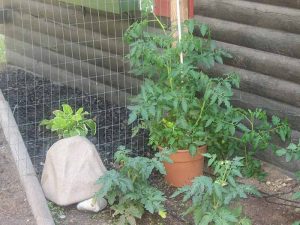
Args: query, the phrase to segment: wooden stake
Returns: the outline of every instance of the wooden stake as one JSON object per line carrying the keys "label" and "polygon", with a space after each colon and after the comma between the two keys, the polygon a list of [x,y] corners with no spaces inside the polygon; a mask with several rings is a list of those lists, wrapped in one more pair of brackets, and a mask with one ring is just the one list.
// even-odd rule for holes
{"label": "wooden stake", "polygon": [[[172,26],[177,27],[177,0],[170,0],[170,18]],[[180,0],[180,4],[181,14],[180,12],[181,22],[182,22],[188,19],[189,11],[189,0]]]}
{"label": "wooden stake", "polygon": [[[176,38],[178,38],[178,42],[182,41],[181,40],[181,23],[188,19],[189,5],[189,0],[170,0],[170,16],[172,29],[175,29],[174,36]],[[180,53],[180,63],[183,63],[183,53]]]}

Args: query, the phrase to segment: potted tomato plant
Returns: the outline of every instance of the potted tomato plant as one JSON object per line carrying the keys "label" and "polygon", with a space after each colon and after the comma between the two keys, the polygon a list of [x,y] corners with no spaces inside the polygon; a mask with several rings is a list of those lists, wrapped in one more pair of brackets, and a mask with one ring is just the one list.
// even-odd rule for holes
{"label": "potted tomato plant", "polygon": [[[133,101],[133,106],[129,107],[131,111],[129,123],[138,120],[138,125],[135,130],[142,128],[149,130],[150,139],[149,143],[156,148],[167,149],[172,152],[171,157],[173,163],[165,163],[167,172],[166,179],[170,184],[177,187],[190,183],[193,178],[202,174],[203,166],[203,154],[206,150],[210,137],[210,130],[212,122],[216,117],[220,117],[220,111],[230,110],[229,99],[232,95],[231,87],[238,84],[238,76],[230,75],[223,79],[213,79],[197,69],[200,64],[209,67],[213,66],[215,61],[221,62],[223,56],[229,56],[225,51],[216,48],[215,43],[211,40],[209,28],[204,24],[197,24],[194,20],[187,21],[182,25],[184,31],[181,42],[173,35],[173,31],[169,30],[154,14],[155,21],[161,26],[162,32],[158,33],[147,32],[147,27],[153,20],[144,19],[133,24],[128,30],[125,36],[130,45],[130,51],[128,58],[132,66],[132,71],[136,76],[146,76],[140,94]],[[201,32],[202,38],[195,37],[193,33],[196,26]],[[180,62],[180,53],[184,54],[184,62]],[[222,108],[223,104],[229,107]]]}
{"label": "potted tomato plant", "polygon": [[[266,114],[263,110],[245,110],[233,107],[230,101],[233,94],[232,87],[239,87],[239,77],[235,74],[228,74],[219,79],[206,75],[200,68],[211,68],[215,62],[223,63],[223,57],[231,57],[228,53],[216,47],[216,43],[211,38],[211,33],[207,25],[199,23],[193,20],[187,20],[182,25],[182,39],[180,40],[173,34],[178,31],[170,29],[160,21],[153,12],[151,16],[145,14],[142,20],[133,23],[127,31],[125,37],[130,46],[130,51],[127,57],[131,64],[133,73],[144,78],[139,95],[134,98],[130,107],[131,113],[129,117],[129,123],[136,122],[135,133],[142,129],[149,130],[149,144],[157,149],[169,151],[171,153],[170,157],[173,163],[165,163],[167,173],[166,179],[169,184],[178,187],[191,183],[194,177],[202,175],[203,165],[203,154],[207,149],[218,156],[218,159],[226,159],[236,155],[244,156],[248,175],[254,176],[261,165],[252,158],[256,151],[267,149],[270,145],[272,133],[278,134],[283,141],[289,136],[290,130],[286,122],[281,120],[277,117],[273,117],[270,124]],[[149,31],[148,27],[154,22],[160,25],[161,30],[156,32]],[[152,7],[146,4],[145,9],[151,11]],[[198,32],[200,36],[195,36],[194,32]],[[183,62],[179,55],[183,54]]]}

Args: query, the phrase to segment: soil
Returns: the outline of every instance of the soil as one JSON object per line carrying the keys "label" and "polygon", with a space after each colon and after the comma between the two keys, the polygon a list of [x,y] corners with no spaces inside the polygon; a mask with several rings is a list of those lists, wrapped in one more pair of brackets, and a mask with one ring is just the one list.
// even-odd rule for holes
{"label": "soil", "polygon": [[36,224],[29,205],[27,201],[26,196],[21,185],[18,173],[9,148],[4,138],[3,133],[0,126],[0,225],[34,225]]}
{"label": "soil", "polygon": [[[264,183],[254,179],[242,179],[240,182],[251,184],[256,186],[262,193],[262,197],[255,197],[251,196],[245,200],[241,200],[235,203],[234,206],[242,206],[244,215],[251,219],[253,225],[292,225],[293,221],[300,220],[300,215],[299,211],[300,207],[300,202],[290,202],[289,200],[293,192],[299,189],[299,185],[296,181],[289,177],[280,169],[272,165],[263,162],[263,168],[268,174]],[[137,225],[193,225],[193,221],[191,217],[182,217],[181,215],[188,203],[183,203],[179,197],[174,199],[168,199],[165,204],[168,214],[167,219],[161,219],[159,216],[146,213],[142,220],[137,221]],[[108,208],[101,212],[96,214],[80,212],[76,210],[76,206],[74,205],[63,209],[66,217],[63,219],[59,220],[59,225],[96,225],[100,224],[107,225],[113,225],[113,220],[112,213]],[[152,179],[152,183],[166,194],[166,196],[170,196],[176,189],[167,185],[162,177],[158,176],[154,176]]]}
{"label": "soil", "polygon": [[[62,103],[67,103],[76,109],[82,106],[91,113],[97,124],[97,137],[90,139],[96,146],[107,167],[109,167],[114,153],[119,145],[125,145],[134,150],[135,154],[143,155],[148,149],[146,145],[146,133],[131,139],[131,127],[127,125],[128,112],[126,108],[117,106],[108,102],[100,95],[90,95],[79,90],[55,84],[32,75],[22,70],[8,67],[6,70],[0,73],[0,87],[11,107],[28,150],[34,165],[38,173],[41,172],[43,163],[45,159],[45,154],[50,145],[55,142],[56,138],[46,131],[40,128],[39,124],[42,119],[50,117],[52,111],[59,108]],[[288,177],[279,169],[264,163],[263,167],[269,175],[264,183],[253,179],[244,179],[240,182],[251,183],[258,187],[263,193],[263,197],[259,198],[253,197],[241,201],[237,203],[243,206],[245,215],[252,220],[254,225],[289,225],[296,220],[300,220],[299,207],[300,209],[300,203],[296,202],[291,202],[285,199],[290,197],[292,192],[299,188],[297,183],[292,179]],[[77,211],[74,206],[59,209],[63,212],[64,216],[57,218],[58,224],[65,225],[94,225],[102,224],[109,225],[113,223],[112,212],[108,209],[96,214],[86,213]],[[184,218],[180,217],[185,205],[180,198],[168,200],[166,203],[168,214],[167,219],[162,219],[154,215],[146,214],[142,220],[138,221],[138,225],[161,225],[165,224],[178,225],[193,224],[191,218]],[[165,184],[163,178],[157,176],[153,178],[153,184],[165,192],[168,197],[176,190]]]}
{"label": "soil", "polygon": [[7,66],[0,74],[0,87],[13,112],[15,118],[27,148],[33,164],[38,174],[42,171],[42,166],[45,159],[46,152],[49,148],[58,138],[39,125],[42,120],[52,118],[52,112],[60,108],[61,105],[65,103],[71,105],[74,110],[82,107],[91,114],[90,116],[94,119],[97,124],[97,133],[96,137],[88,137],[96,146],[102,159],[106,166],[110,166],[114,153],[120,145],[125,145],[129,148],[136,154],[143,154],[147,148],[145,141],[145,134],[141,134],[133,138],[131,133],[132,127],[127,125],[128,111],[125,107],[120,107],[107,101],[103,92],[96,95],[91,95],[80,90],[53,83],[48,80],[43,79],[19,69]]}

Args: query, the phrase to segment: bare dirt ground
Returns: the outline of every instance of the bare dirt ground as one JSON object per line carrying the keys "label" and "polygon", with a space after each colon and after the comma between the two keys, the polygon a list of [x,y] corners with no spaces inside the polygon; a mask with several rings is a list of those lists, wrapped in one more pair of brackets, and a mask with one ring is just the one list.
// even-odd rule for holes
{"label": "bare dirt ground", "polygon": [[[254,179],[244,179],[240,181],[255,185],[262,193],[263,197],[259,198],[253,197],[240,201],[236,204],[242,205],[244,209],[244,214],[250,218],[254,225],[290,225],[296,220],[300,220],[300,203],[288,201],[294,191],[299,190],[299,184],[294,180],[289,177],[281,170],[264,162],[263,167],[268,174],[264,182],[260,182]],[[26,200],[26,197],[19,180],[17,170],[13,161],[8,147],[5,141],[1,129],[0,132],[0,225],[34,225],[35,223],[29,206]],[[68,207],[55,209],[60,216],[54,215],[57,225],[109,225],[113,224],[112,212],[108,208],[101,212],[96,214],[81,212],[77,211],[75,205]],[[146,214],[142,220],[138,221],[138,225],[163,225],[167,224],[176,225],[188,225],[193,224],[190,218],[182,219],[181,214],[184,206],[180,199],[171,199],[166,202],[166,206],[168,213],[168,217],[164,220],[156,216]],[[161,177],[153,177],[153,184],[165,192],[167,196],[171,195],[175,189],[168,186]]]}
{"label": "bare dirt ground", "polygon": [[253,225],[291,225],[295,220],[300,220],[300,202],[294,201],[291,200],[291,196],[295,191],[299,191],[299,184],[295,180],[288,176],[279,168],[269,164],[263,163],[264,170],[268,175],[263,183],[255,179],[244,179],[243,182],[256,186],[262,194],[262,198],[257,198],[251,197],[245,200],[241,201],[241,203],[244,208],[244,212],[248,217],[252,219]]}
{"label": "bare dirt ground", "polygon": [[10,150],[4,138],[3,133],[0,126],[0,225],[34,225],[36,224],[29,205],[28,204],[22,185],[21,185],[17,169],[11,155]]}
{"label": "bare dirt ground", "polygon": [[[262,193],[262,198],[250,197],[247,199],[239,201],[235,204],[243,206],[244,214],[252,220],[253,225],[292,225],[293,221],[300,220],[300,202],[289,202],[291,196],[294,191],[299,190],[299,184],[294,180],[288,176],[283,171],[278,168],[266,163],[263,163],[263,168],[268,174],[265,181],[261,182],[255,179],[243,179],[241,182],[255,185]],[[191,218],[187,218],[183,219],[180,215],[183,211],[184,204],[181,202],[180,198],[176,199],[167,200],[166,205],[168,213],[168,217],[164,220],[156,216],[147,214],[137,223],[141,225],[193,225]],[[111,210],[107,209],[97,214],[94,214],[79,212],[75,209],[74,205],[63,210],[67,218],[61,220],[61,225],[87,225],[112,224],[113,219]],[[175,190],[174,188],[168,186],[161,177],[156,177],[152,180],[155,185],[165,192],[167,196],[171,195]]]}

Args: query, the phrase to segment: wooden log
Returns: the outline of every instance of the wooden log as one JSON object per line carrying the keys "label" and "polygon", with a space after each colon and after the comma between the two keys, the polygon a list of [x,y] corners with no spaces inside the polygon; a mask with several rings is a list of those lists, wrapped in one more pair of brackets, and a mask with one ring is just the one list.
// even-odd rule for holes
{"label": "wooden log", "polygon": [[88,94],[96,95],[101,97],[120,106],[124,106],[128,104],[128,100],[130,95],[123,91],[118,90],[110,86],[105,85],[89,79],[85,77],[79,76],[62,69],[55,67],[49,65],[38,61],[31,58],[26,57],[12,51],[7,50],[7,60],[8,64],[13,65],[19,67],[36,75],[61,85],[65,85],[74,88],[78,88],[82,90]]}
{"label": "wooden log", "polygon": [[241,81],[241,90],[247,92],[255,94],[292,105],[295,106],[300,107],[300,85],[290,82],[282,80],[265,75],[237,68],[231,66],[216,64],[213,68],[209,70],[201,68],[206,72],[213,76],[224,76],[224,74],[232,73],[233,72],[237,73],[240,77]]}
{"label": "wooden log", "polygon": [[218,47],[224,49],[231,54],[234,58],[225,60],[225,64],[236,67],[260,73],[264,74],[281,79],[289,81],[300,84],[300,59],[293,58],[281,55],[276,54],[244,47],[227,43],[221,42],[217,42]]}
{"label": "wooden log", "polygon": [[[252,26],[211,18],[200,16],[195,16],[195,19],[210,26],[212,30],[212,35],[214,39],[220,41],[234,44],[242,46],[265,51],[288,56],[296,58],[300,58],[300,35],[283,32],[264,28],[260,28]],[[195,33],[199,36],[199,30]]]}
{"label": "wooden log", "polygon": [[21,14],[15,11],[13,11],[12,18],[14,22],[14,25],[38,32],[61,39],[72,42],[76,42],[84,45],[114,54],[117,54],[122,56],[128,53],[129,50],[128,45],[124,44],[122,37],[117,37],[111,38],[97,32],[96,31],[63,24],[57,24],[51,21],[46,21],[42,18],[33,17],[28,14]]}
{"label": "wooden log", "polygon": [[[188,0],[179,0],[179,6],[180,16],[181,22],[182,22],[188,19],[189,13],[189,4]],[[170,15],[171,25],[177,27],[178,19],[177,19],[179,15],[178,16],[177,5],[177,0],[170,0]]]}
{"label": "wooden log", "polygon": [[300,0],[247,0],[249,1],[262,3],[267,4],[277,5],[281,6],[295,8],[299,8],[300,10]]}
{"label": "wooden log", "polygon": [[11,18],[12,10],[8,9],[1,8],[0,11],[0,24],[3,24],[11,22]]}
{"label": "wooden log", "polygon": [[86,14],[83,8],[79,9],[72,6],[66,8],[54,5],[46,4],[40,2],[34,1],[12,0],[5,2],[4,6],[11,8],[14,10],[22,12],[22,14],[29,14],[35,17],[39,18],[43,18],[46,20],[54,21],[56,23],[66,24],[70,26],[76,26],[87,29],[93,30],[102,34],[109,36],[118,37],[122,36],[124,32],[129,27],[129,21],[118,20],[112,19],[105,17],[99,15],[97,16]]}
{"label": "wooden log", "polygon": [[292,33],[300,33],[300,11],[297,9],[288,8],[264,4],[253,2],[234,0],[200,0],[195,3],[196,12],[204,16],[211,17],[234,22],[246,24],[259,27],[263,27],[273,29],[285,31]]}
{"label": "wooden log", "polygon": [[13,26],[6,30],[6,35],[12,38],[45,48],[63,55],[69,56],[69,57],[90,63],[118,72],[128,72],[131,66],[121,56],[107,52],[102,51],[85,46],[75,42],[70,42],[36,32],[30,30],[24,29],[20,27]]}
{"label": "wooden log", "polygon": [[67,71],[87,78],[104,84],[109,85],[119,90],[126,91],[133,94],[137,94],[141,81],[128,75],[127,76],[123,73],[120,73],[109,70],[102,67],[99,67],[84,61],[82,61],[65,56],[41,47],[32,45],[15,39],[7,39],[6,42],[8,49],[21,55],[44,63]]}

